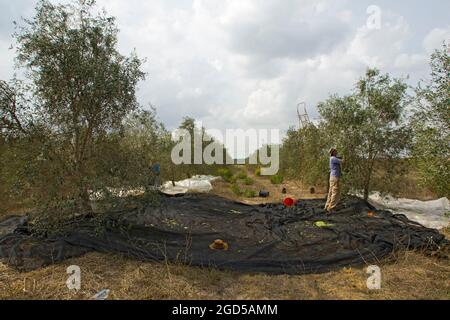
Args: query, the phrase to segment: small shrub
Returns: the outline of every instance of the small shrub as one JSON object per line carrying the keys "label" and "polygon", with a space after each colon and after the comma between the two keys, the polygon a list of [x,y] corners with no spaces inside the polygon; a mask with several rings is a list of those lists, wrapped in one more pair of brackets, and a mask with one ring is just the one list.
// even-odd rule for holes
{"label": "small shrub", "polygon": [[243,196],[247,198],[252,198],[256,196],[256,192],[255,191],[250,189],[246,189],[245,191],[244,189]]}
{"label": "small shrub", "polygon": [[278,175],[274,175],[270,177],[270,180],[272,184],[281,184],[283,181],[283,176],[276,174]]}
{"label": "small shrub", "polygon": [[247,178],[247,174],[244,172],[239,172],[236,176],[236,178],[242,180]]}
{"label": "small shrub", "polygon": [[259,167],[255,169],[255,175],[257,176],[261,176],[261,168]]}
{"label": "small shrub", "polygon": [[239,187],[237,183],[233,183],[231,186],[231,189],[234,194],[238,196],[241,196],[242,194],[242,192]]}
{"label": "small shrub", "polygon": [[252,185],[254,184],[254,180],[249,177],[246,177],[244,180],[244,184],[247,185]]}
{"label": "small shrub", "polygon": [[232,182],[233,174],[230,169],[226,168],[220,168],[219,170],[218,168],[217,174],[222,177],[225,181],[230,182]]}

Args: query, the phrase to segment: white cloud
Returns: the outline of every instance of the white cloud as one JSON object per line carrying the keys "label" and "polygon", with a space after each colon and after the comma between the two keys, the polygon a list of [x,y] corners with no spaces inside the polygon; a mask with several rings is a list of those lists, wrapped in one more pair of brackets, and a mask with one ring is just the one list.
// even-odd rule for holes
{"label": "white cloud", "polygon": [[429,54],[433,53],[435,49],[441,49],[444,41],[448,43],[450,42],[450,26],[449,26],[445,28],[435,28],[428,33],[423,41],[423,45],[427,53]]}
{"label": "white cloud", "polygon": [[227,31],[230,48],[234,51],[248,57],[256,63],[268,63],[272,60],[282,58],[299,59],[312,56],[330,51],[343,40],[345,39],[349,31],[349,25],[342,20],[335,10],[330,1],[318,3],[310,0],[298,1],[283,1],[271,0],[257,3],[253,5],[239,6],[237,10],[232,10],[235,14],[226,18],[224,25]]}
{"label": "white cloud", "polygon": [[412,54],[402,53],[395,58],[394,65],[395,67],[409,72],[420,70],[426,66],[428,62],[429,57],[427,55],[423,54]]}
{"label": "white cloud", "polygon": [[246,123],[260,126],[273,124],[274,119],[279,118],[278,113],[282,110],[283,100],[282,94],[278,88],[274,88],[269,85],[268,89],[261,87],[250,93],[246,106],[242,112],[238,112],[237,117],[243,116]]}
{"label": "white cloud", "polygon": [[412,34],[409,26],[405,19],[401,16],[394,16],[391,14],[384,13],[383,18],[383,22],[380,29],[369,28],[365,25],[361,26],[358,30],[354,38],[350,44],[348,52],[361,62],[373,67],[381,68],[383,69],[389,67],[399,53],[403,51],[406,43],[412,36]]}
{"label": "white cloud", "polygon": [[[295,107],[299,101],[306,101],[312,119],[318,116],[315,105],[332,93],[345,94],[351,90],[356,79],[361,76],[368,65],[381,68],[383,72],[391,72],[395,75],[412,74],[414,79],[426,76],[428,55],[449,35],[448,21],[424,20],[418,8],[413,17],[422,19],[420,25],[398,12],[391,12],[387,4],[382,5],[382,25],[380,30],[369,30],[366,25],[366,7],[371,3],[331,0],[206,0],[166,0],[152,1],[130,0],[98,0],[99,7],[105,7],[108,13],[118,18],[120,51],[126,55],[135,47],[139,56],[149,58],[143,69],[148,73],[147,81],[140,83],[139,99],[144,106],[149,102],[154,104],[162,121],[170,128],[177,126],[183,116],[193,116],[209,128],[279,128],[283,130],[297,123]],[[11,52],[5,49],[10,30],[0,32],[0,45],[5,48],[0,53],[0,74],[3,79],[11,72],[12,60]],[[36,0],[20,0],[20,4],[12,11],[13,2],[4,7],[3,16],[10,18],[12,12],[27,12]],[[418,49],[410,44],[419,43]],[[429,6],[438,4],[423,4]]]}
{"label": "white cloud", "polygon": [[13,52],[15,51],[10,49],[12,41],[11,41],[7,39],[1,39],[0,37],[0,46],[1,50],[0,59],[0,73],[1,77],[0,79],[7,80],[11,79],[13,75],[13,69],[11,65],[13,61],[15,52]]}

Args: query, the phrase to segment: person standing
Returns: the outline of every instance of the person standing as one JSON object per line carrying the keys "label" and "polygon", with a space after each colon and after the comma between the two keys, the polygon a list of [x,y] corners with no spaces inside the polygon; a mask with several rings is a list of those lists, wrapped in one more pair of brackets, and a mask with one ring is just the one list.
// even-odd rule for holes
{"label": "person standing", "polygon": [[152,171],[154,176],[154,187],[155,189],[159,189],[161,184],[160,177],[161,168],[159,163],[155,163],[152,167]]}
{"label": "person standing", "polygon": [[330,158],[329,165],[330,167],[329,190],[326,203],[324,208],[328,213],[332,213],[335,208],[340,200],[341,178],[341,165],[343,160],[337,157],[337,151],[334,147],[329,150]]}

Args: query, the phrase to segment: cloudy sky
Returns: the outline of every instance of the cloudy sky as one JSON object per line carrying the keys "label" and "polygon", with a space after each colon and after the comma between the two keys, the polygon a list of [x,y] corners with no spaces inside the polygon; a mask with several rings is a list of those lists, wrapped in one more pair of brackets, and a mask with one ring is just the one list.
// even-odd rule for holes
{"label": "cloudy sky", "polygon": [[[140,83],[139,100],[144,105],[153,104],[156,108],[160,119],[171,129],[179,124],[183,116],[192,116],[208,128],[226,129],[278,128],[284,132],[288,127],[297,125],[296,104],[305,100],[311,118],[318,118],[316,105],[333,93],[346,94],[368,66],[377,67],[396,76],[409,76],[408,82],[412,85],[429,74],[428,62],[430,53],[450,38],[450,0],[351,1],[343,0],[193,0],[99,0],[97,5],[118,19],[120,52],[127,55],[135,48],[139,56],[148,58],[144,68],[148,74],[146,82]],[[14,51],[8,49],[12,42],[13,21],[33,14],[35,0],[0,1],[0,79],[8,79],[12,77]],[[380,9],[380,26],[376,25],[376,13],[370,9],[374,4]]]}

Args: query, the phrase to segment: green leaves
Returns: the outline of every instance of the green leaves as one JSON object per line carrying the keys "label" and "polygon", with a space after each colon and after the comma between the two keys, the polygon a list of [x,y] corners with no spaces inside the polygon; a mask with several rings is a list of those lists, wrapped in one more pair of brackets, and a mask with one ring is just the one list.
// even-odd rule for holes
{"label": "green leaves", "polygon": [[[346,159],[343,169],[344,173],[345,185],[354,189],[363,189],[366,197],[370,191],[376,165],[383,163],[388,159],[400,157],[408,147],[408,131],[402,121],[405,114],[407,85],[401,79],[392,79],[387,75],[382,75],[377,69],[368,69],[365,75],[356,84],[354,93],[345,97],[332,96],[317,107],[323,119],[323,129],[328,141],[328,147],[335,146]],[[389,186],[378,184],[384,189],[389,188]]]}
{"label": "green leaves", "polygon": [[[74,199],[82,210],[89,210],[89,193],[93,190],[116,184],[122,179],[129,177],[120,170],[114,170],[110,164],[112,159],[125,158],[116,156],[111,150],[121,150],[119,133],[123,131],[124,119],[139,107],[136,97],[136,86],[139,81],[145,78],[145,74],[141,71],[142,60],[134,53],[128,56],[121,55],[117,49],[117,36],[118,30],[113,17],[107,16],[105,12],[95,14],[94,1],[77,1],[67,4],[53,4],[46,0],[42,0],[37,3],[35,17],[23,21],[23,25],[17,27],[15,35],[17,42],[17,59],[19,66],[25,68],[28,79],[29,87],[26,93],[18,88],[19,93],[14,97],[31,96],[24,103],[6,108],[3,102],[1,112],[7,112],[10,125],[25,132],[29,139],[33,138],[33,145],[40,160],[30,156],[29,181],[36,199],[45,204],[46,198],[62,200]],[[26,117],[19,117],[27,107],[34,111]],[[33,123],[32,131],[28,127],[28,123]],[[121,163],[133,162],[129,159]],[[124,154],[130,158],[133,154]],[[145,115],[146,121],[151,118]]]}
{"label": "green leaves", "polygon": [[328,168],[328,157],[325,150],[327,146],[327,143],[322,125],[316,126],[311,124],[299,130],[289,129],[280,149],[280,167],[284,176],[292,178],[301,179],[303,183],[311,185],[326,185]]}
{"label": "green leaves", "polygon": [[412,151],[413,157],[419,171],[421,184],[427,187],[440,196],[449,196],[450,184],[450,58],[448,52],[448,45],[444,44],[441,50],[436,50],[431,57],[431,80],[424,85],[421,83],[416,90],[415,109],[411,124],[414,131],[414,137]]}

